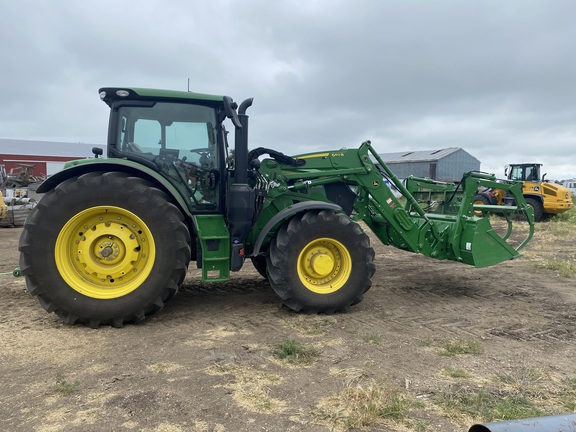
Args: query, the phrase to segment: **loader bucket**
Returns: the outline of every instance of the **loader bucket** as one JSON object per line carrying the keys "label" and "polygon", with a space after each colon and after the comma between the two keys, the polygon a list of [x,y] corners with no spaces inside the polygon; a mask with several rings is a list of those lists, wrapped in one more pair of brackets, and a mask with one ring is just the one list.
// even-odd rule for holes
{"label": "loader bucket", "polygon": [[[425,178],[411,177],[407,179],[404,195],[408,197],[408,202],[404,208],[422,232],[428,230],[430,234],[424,235],[424,238],[443,238],[444,249],[440,246],[442,242],[429,242],[431,247],[427,248],[425,243],[419,242],[417,251],[434,258],[454,260],[480,268],[487,267],[520,257],[519,251],[531,240],[534,230],[532,207],[527,205],[522,195],[520,183],[500,183],[490,174],[472,172],[466,174],[458,185],[440,182]],[[509,193],[515,205],[477,205],[474,198],[479,187],[498,185]],[[511,237],[513,230],[513,221],[518,220],[521,215],[529,224],[528,231],[523,241],[517,241]],[[492,219],[490,214],[497,214],[498,218]]]}
{"label": "loader bucket", "polygon": [[479,268],[491,266],[517,257],[520,255],[518,251],[505,241],[505,239],[495,232],[487,216],[479,219],[471,218],[464,224],[463,232],[460,237],[460,242],[458,246],[460,250],[460,257],[458,260]]}

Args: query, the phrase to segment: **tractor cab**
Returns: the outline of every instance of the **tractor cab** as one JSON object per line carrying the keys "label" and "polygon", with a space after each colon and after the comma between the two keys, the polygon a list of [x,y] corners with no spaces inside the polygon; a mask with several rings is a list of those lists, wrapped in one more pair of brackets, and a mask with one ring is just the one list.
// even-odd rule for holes
{"label": "tractor cab", "polygon": [[224,185],[222,179],[226,170],[227,150],[226,133],[222,121],[226,118],[225,97],[190,93],[185,94],[188,98],[183,101],[181,95],[179,100],[169,92],[149,94],[142,90],[105,88],[100,90],[101,97],[111,108],[108,142],[108,157],[122,158],[139,163],[159,173],[181,192],[181,196],[189,196],[187,208],[194,213],[219,211],[222,207],[221,199],[224,194]]}
{"label": "tractor cab", "polygon": [[544,181],[545,173],[542,179],[540,177],[540,168],[543,164],[533,163],[528,163],[526,164],[515,164],[507,165],[505,169],[505,174],[507,179],[511,180],[520,181],[526,181],[537,182]]}

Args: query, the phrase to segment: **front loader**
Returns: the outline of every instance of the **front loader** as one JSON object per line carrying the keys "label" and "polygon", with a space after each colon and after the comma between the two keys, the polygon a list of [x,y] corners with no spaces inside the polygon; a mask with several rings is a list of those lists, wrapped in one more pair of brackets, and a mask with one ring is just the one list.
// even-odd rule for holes
{"label": "front loader", "polygon": [[[346,310],[363,299],[375,270],[374,252],[363,226],[369,227],[383,244],[438,259],[451,260],[483,268],[517,257],[532,236],[534,227],[532,209],[525,203],[519,182],[500,183],[491,174],[468,172],[459,184],[442,183],[423,178],[408,178],[403,184],[389,169],[367,140],[356,149],[331,150],[291,156],[266,148],[248,149],[248,110],[253,100],[248,99],[238,106],[230,97],[186,92],[131,88],[102,88],[99,95],[110,108],[107,155],[96,148],[94,158],[69,162],[64,170],[47,179],[37,190],[45,194],[26,221],[19,245],[21,270],[30,292],[48,312],[54,312],[66,322],[120,327],[129,322],[139,322],[157,311],[176,294],[185,277],[190,261],[195,261],[204,282],[228,281],[231,272],[240,270],[248,257],[289,309],[311,313],[331,313]],[[476,190],[498,186],[514,197],[515,206],[474,205]],[[523,213],[530,227],[524,241],[512,242],[512,214]],[[493,228],[487,212],[499,212],[505,222],[504,233]],[[229,151],[225,123],[233,123],[236,149]]]}

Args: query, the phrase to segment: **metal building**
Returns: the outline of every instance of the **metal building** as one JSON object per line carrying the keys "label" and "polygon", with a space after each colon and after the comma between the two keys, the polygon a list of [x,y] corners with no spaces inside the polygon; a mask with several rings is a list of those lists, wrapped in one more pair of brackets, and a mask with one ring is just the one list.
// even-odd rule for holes
{"label": "metal building", "polygon": [[460,147],[452,147],[436,150],[410,151],[378,154],[398,178],[404,179],[412,175],[418,177],[427,177],[435,180],[446,181],[459,181],[465,172],[480,170],[480,161]]}
{"label": "metal building", "polygon": [[106,145],[101,145],[78,143],[71,143],[44,141],[21,140],[11,139],[0,139],[0,165],[4,165],[7,173],[13,170],[17,170],[22,164],[27,165],[34,165],[33,176],[42,176],[51,175],[61,170],[67,161],[86,158],[94,156],[91,149],[94,147],[99,147],[103,149],[105,154]]}

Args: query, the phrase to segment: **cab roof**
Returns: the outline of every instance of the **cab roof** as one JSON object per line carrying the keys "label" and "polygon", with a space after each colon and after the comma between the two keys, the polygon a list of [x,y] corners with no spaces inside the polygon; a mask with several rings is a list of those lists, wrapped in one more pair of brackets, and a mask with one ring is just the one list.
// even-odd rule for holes
{"label": "cab roof", "polygon": [[99,93],[102,100],[109,106],[116,100],[171,100],[173,101],[180,100],[208,102],[223,102],[224,96],[182,91],[143,88],[123,87],[104,87],[99,89]]}

